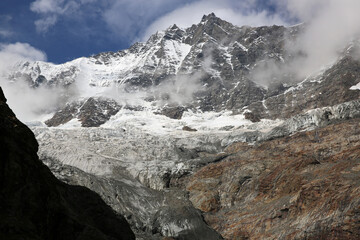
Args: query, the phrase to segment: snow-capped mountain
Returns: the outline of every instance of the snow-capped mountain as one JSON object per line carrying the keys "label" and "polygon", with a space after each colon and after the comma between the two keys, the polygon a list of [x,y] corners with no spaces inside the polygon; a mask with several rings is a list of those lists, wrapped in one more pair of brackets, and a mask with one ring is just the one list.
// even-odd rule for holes
{"label": "snow-capped mountain", "polygon": [[[218,18],[213,14],[204,17],[200,23],[187,29],[180,29],[175,25],[150,37],[146,43],[137,43],[124,51],[103,53],[87,58],[81,58],[59,65],[43,62],[31,62],[19,63],[9,75],[10,80],[26,79],[32,86],[37,87],[42,85],[51,86],[58,86],[77,89],[78,96],[67,96],[69,102],[82,98],[97,97],[101,96],[114,98],[122,105],[145,105],[145,101],[156,107],[169,106],[182,106],[186,109],[208,111],[235,110],[240,112],[242,108],[254,102],[263,100],[267,90],[250,79],[250,72],[262,60],[269,59],[281,63],[287,58],[282,47],[285,36],[297,34],[298,27],[288,29],[276,26],[256,28],[235,26]],[[141,100],[140,104],[134,100]]]}
{"label": "snow-capped mountain", "polygon": [[[63,64],[57,65],[45,62],[20,62],[7,77],[14,81],[27,80],[32,87],[46,86],[68,88],[57,108],[61,111],[46,123],[50,126],[57,126],[76,118],[81,121],[83,126],[99,126],[105,122],[120,109],[126,107],[140,109],[145,107],[153,111],[170,117],[179,116],[188,109],[195,111],[221,111],[228,110],[238,113],[252,112],[251,119],[272,118],[286,118],[312,108],[328,106],[355,99],[359,96],[359,92],[349,89],[360,81],[357,72],[348,73],[359,64],[350,58],[352,46],[335,64],[327,66],[321,71],[302,79],[292,71],[282,71],[297,55],[287,50],[285,46],[289,38],[295,39],[304,26],[300,25],[288,28],[275,26],[253,28],[245,26],[237,27],[211,14],[203,17],[200,23],[186,29],[180,29],[176,25],[152,35],[146,43],[137,43],[124,51],[102,53],[87,58],[83,57]],[[100,120],[85,124],[81,112],[89,112],[89,108],[82,107],[89,104],[100,105],[104,107],[92,107],[92,115],[99,115]],[[274,65],[280,70],[276,74],[269,72],[268,65]],[[104,98],[114,99],[116,103],[110,103],[106,106]],[[328,102],[328,97],[334,94],[339,96]],[[340,76],[347,75],[345,80]],[[258,76],[262,70],[262,75]]]}
{"label": "snow-capped mountain", "polygon": [[[315,177],[307,177],[317,171],[312,165],[320,164],[328,158],[335,162],[342,148],[325,152],[323,144],[328,141],[334,144],[332,137],[324,138],[329,131],[326,126],[339,123],[343,129],[348,123],[358,135],[355,123],[349,121],[360,117],[360,70],[360,62],[355,55],[360,45],[358,41],[353,40],[341,50],[337,58],[330,61],[320,69],[303,75],[298,70],[302,68],[301,60],[306,58],[306,53],[291,48],[306,28],[304,24],[291,27],[271,26],[257,27],[235,26],[210,14],[202,18],[201,22],[184,30],[174,25],[151,36],[147,42],[135,44],[128,49],[117,52],[109,52],[77,59],[60,65],[44,62],[20,62],[6,75],[11,82],[26,81],[32,89],[43,88],[56,92],[60,89],[61,97],[54,109],[45,109],[46,116],[41,123],[35,122],[29,123],[39,143],[39,156],[59,178],[70,183],[84,185],[99,193],[115,210],[126,216],[140,239],[158,239],[162,236],[169,236],[181,239],[221,239],[220,234],[227,239],[235,239],[240,236],[245,239],[253,233],[232,223],[242,220],[243,212],[233,219],[216,218],[236,213],[241,208],[237,203],[241,202],[242,206],[253,202],[257,203],[276,197],[265,195],[276,190],[277,178],[272,178],[282,166],[272,156],[279,157],[285,162],[293,157],[293,152],[283,152],[289,159],[282,159],[276,151],[263,153],[267,143],[284,145],[289,136],[299,148],[291,150],[300,155],[295,173],[303,162],[310,161],[311,166],[304,170],[298,185],[284,191],[284,197],[274,204],[274,208],[260,216],[261,226],[265,226],[267,219],[274,219],[275,230],[268,236],[265,228],[258,227],[254,239],[278,239],[296,235],[299,239],[307,237],[307,233],[313,231],[312,227],[302,224],[309,216],[302,216],[295,221],[286,222],[287,233],[278,222],[277,211],[285,216],[300,196],[300,183],[308,181],[312,184]],[[308,134],[310,144],[317,144],[320,152],[312,155],[308,145],[296,141],[304,141],[303,130]],[[338,215],[324,216],[312,216],[320,226],[324,221],[330,219],[337,223]],[[357,134],[350,139],[344,149],[351,151],[356,148],[359,139]],[[225,170],[235,162],[240,162],[247,167],[236,166],[241,170]],[[259,207],[259,212],[269,206],[265,203]],[[243,196],[243,187],[249,195]],[[255,222],[248,218],[243,218],[248,222]],[[322,166],[331,167],[329,162]]]}

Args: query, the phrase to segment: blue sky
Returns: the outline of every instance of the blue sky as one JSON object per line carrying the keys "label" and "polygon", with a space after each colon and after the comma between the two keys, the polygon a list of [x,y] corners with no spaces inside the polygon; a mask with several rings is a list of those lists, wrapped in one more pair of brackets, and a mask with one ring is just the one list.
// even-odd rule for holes
{"label": "blue sky", "polygon": [[115,51],[127,48],[136,41],[145,41],[147,37],[158,30],[162,30],[175,23],[184,28],[200,21],[202,15],[213,12],[220,17],[239,25],[257,25],[286,24],[284,14],[280,14],[277,5],[265,0],[225,0],[221,1],[211,0],[31,0],[0,0],[0,44],[25,43],[45,53],[49,62],[62,63],[80,57],[107,51]]}

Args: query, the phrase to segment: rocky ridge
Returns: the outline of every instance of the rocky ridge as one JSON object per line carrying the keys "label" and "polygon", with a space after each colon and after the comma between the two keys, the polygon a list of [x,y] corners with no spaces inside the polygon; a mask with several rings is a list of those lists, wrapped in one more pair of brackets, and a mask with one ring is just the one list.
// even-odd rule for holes
{"label": "rocky ridge", "polygon": [[[106,96],[110,110],[103,116],[104,107],[92,107],[91,115],[100,115],[101,121],[90,121],[82,126],[97,126],[109,120],[111,116],[115,115],[120,106],[135,108],[151,108],[154,112],[174,118],[181,118],[183,112],[189,109],[193,111],[215,111],[232,110],[235,114],[252,112],[253,119],[276,118],[284,119],[314,108],[330,106],[359,98],[359,92],[349,89],[359,83],[357,58],[355,53],[359,47],[359,43],[355,41],[346,46],[342,56],[323,70],[304,79],[297,79],[293,72],[282,72],[262,77],[267,86],[263,86],[255,74],[260,71],[266,71],[266,65],[275,65],[278,69],[286,68],[290,61],[297,57],[296,53],[289,52],[285,46],[289,39],[296,39],[305,26],[301,25],[287,28],[279,26],[251,27],[237,27],[211,14],[203,17],[200,23],[186,29],[180,29],[175,25],[150,37],[146,43],[137,43],[126,50],[98,54],[88,58],[82,58],[60,65],[42,62],[20,63],[9,73],[8,78],[14,81],[26,80],[33,87],[45,86],[52,88],[65,88],[62,98],[67,104],[57,106],[59,111],[46,123],[50,126],[57,126],[80,117],[73,112],[81,112],[83,107],[79,99],[98,99],[98,96]],[[82,86],[89,88],[90,95],[85,91]],[[106,104],[104,99],[96,102]],[[114,101],[119,102],[115,108]]]}
{"label": "rocky ridge", "polygon": [[[129,105],[128,101],[120,96],[130,93],[144,101],[150,102],[156,112],[163,113],[162,109],[164,105],[178,106],[188,109],[210,111],[232,110],[240,113],[242,108],[254,102],[263,100],[266,95],[267,90],[254,82],[251,78],[250,73],[256,67],[258,62],[268,59],[280,63],[286,60],[287,56],[283,47],[287,35],[296,35],[299,27],[289,28],[277,26],[253,28],[245,26],[237,27],[211,14],[203,17],[200,23],[186,29],[180,29],[175,25],[150,37],[146,43],[137,43],[124,51],[103,53],[87,58],[81,58],[59,65],[44,62],[20,63],[9,73],[8,78],[12,81],[27,81],[33,87],[67,88],[64,99],[74,106],[73,101],[80,97],[90,98],[81,90],[76,90],[79,86],[86,85],[101,95],[114,88],[120,91],[115,99],[123,105]],[[68,106],[58,105],[60,112],[68,111],[71,116]]]}

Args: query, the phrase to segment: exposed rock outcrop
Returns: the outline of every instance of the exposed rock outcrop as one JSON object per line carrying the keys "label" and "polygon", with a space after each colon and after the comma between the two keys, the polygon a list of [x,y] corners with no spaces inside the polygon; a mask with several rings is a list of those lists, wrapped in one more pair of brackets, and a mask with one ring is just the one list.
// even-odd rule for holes
{"label": "exposed rock outcrop", "polygon": [[111,99],[98,98],[91,97],[84,101],[68,103],[60,110],[55,113],[53,117],[45,122],[46,125],[50,127],[55,127],[66,123],[75,118],[80,122],[82,127],[97,127],[109,120],[111,116],[115,115],[122,107],[115,101]]}
{"label": "exposed rock outcrop", "polygon": [[195,206],[204,212],[205,220],[226,239],[360,239],[360,214],[359,210],[360,202],[360,124],[358,119],[346,120],[311,131],[297,133],[293,135],[266,141],[252,146],[245,143],[235,143],[226,148],[226,152],[230,155],[217,163],[209,164],[194,174],[188,182],[186,187],[190,194],[190,199]]}
{"label": "exposed rock outcrop", "polygon": [[160,114],[161,114],[173,119],[181,119],[184,112],[185,112],[186,108],[181,106],[176,106],[174,107],[165,107],[161,110]]}
{"label": "exposed rock outcrop", "polygon": [[74,239],[102,239],[106,240],[121,239],[135,239],[134,235],[125,219],[121,216],[116,214],[97,194],[83,187],[64,184],[55,178],[47,167],[37,157],[38,144],[33,134],[24,124],[17,120],[13,112],[8,107],[1,88],[0,89],[0,189],[0,239],[42,239],[46,240],[57,239],[61,240]]}

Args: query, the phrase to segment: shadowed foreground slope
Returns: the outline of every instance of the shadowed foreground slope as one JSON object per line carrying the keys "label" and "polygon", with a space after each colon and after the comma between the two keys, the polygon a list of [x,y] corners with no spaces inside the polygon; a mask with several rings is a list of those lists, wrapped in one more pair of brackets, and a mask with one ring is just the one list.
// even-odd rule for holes
{"label": "shadowed foreground slope", "polygon": [[55,239],[109,239],[136,239],[125,219],[121,216],[116,215],[111,208],[106,205],[97,194],[83,187],[67,185],[56,179],[47,167],[40,162],[37,155],[38,145],[32,132],[18,120],[6,104],[6,100],[0,87],[0,215],[0,239],[44,239],[48,240]]}

